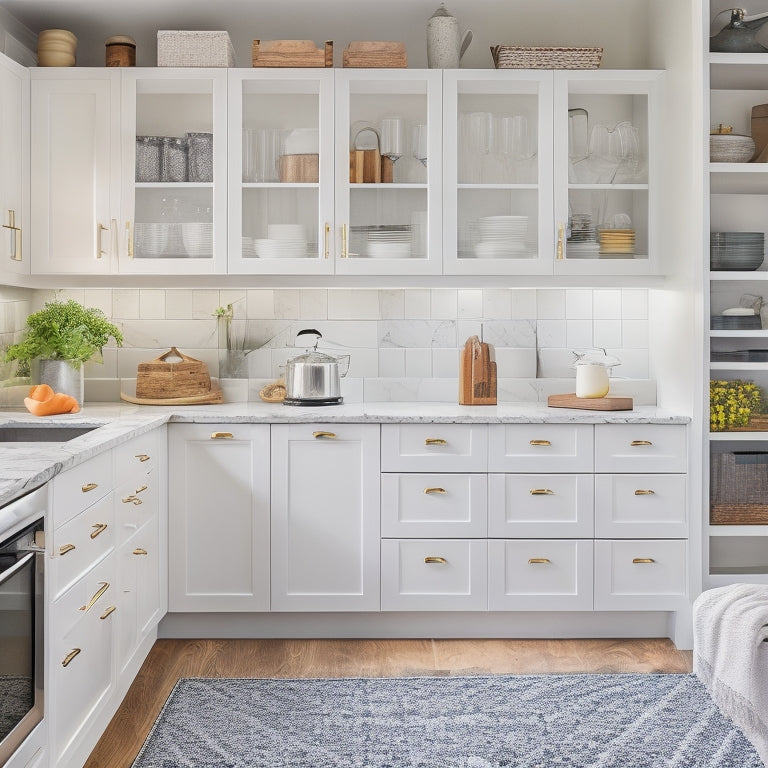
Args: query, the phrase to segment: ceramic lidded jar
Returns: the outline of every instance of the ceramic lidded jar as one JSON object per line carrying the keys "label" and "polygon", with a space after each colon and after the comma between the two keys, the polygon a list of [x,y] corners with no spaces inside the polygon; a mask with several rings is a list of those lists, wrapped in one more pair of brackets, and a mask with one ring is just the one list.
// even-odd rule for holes
{"label": "ceramic lidded jar", "polygon": [[610,387],[609,376],[610,368],[621,364],[617,358],[607,355],[604,350],[598,352],[575,354],[576,358],[573,364],[576,370],[576,396],[580,398],[601,398],[607,395]]}
{"label": "ceramic lidded jar", "polygon": [[76,59],[77,38],[71,31],[60,29],[48,29],[40,32],[38,36],[37,49],[39,66],[74,66]]}
{"label": "ceramic lidded jar", "polygon": [[457,19],[448,12],[443,3],[427,21],[427,59],[429,68],[458,68],[461,58],[472,40],[472,32],[468,29],[462,37],[459,32]]}

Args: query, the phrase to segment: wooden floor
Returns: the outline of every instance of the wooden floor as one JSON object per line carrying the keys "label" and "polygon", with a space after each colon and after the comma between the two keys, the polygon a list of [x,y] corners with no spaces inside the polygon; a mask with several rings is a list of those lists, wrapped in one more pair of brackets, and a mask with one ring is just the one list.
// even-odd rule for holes
{"label": "wooden floor", "polygon": [[668,639],[646,640],[160,640],[156,643],[118,711],[86,764],[85,768],[129,768],[175,682],[182,677],[372,677],[461,674],[610,673],[649,672],[682,673],[691,671],[691,653],[677,650]]}

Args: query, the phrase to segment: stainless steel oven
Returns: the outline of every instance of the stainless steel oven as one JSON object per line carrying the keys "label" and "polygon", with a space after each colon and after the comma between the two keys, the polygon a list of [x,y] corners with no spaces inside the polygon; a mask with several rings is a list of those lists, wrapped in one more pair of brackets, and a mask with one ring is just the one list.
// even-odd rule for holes
{"label": "stainless steel oven", "polygon": [[0,766],[4,765],[43,717],[44,695],[43,685],[44,633],[44,571],[45,559],[44,522],[48,493],[45,485],[0,508]]}

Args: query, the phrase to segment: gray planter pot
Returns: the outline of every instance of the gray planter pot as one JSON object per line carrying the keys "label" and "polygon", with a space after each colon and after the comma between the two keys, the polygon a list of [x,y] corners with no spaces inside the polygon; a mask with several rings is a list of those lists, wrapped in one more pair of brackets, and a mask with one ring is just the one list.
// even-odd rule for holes
{"label": "gray planter pot", "polygon": [[41,384],[48,384],[56,392],[61,392],[72,396],[76,399],[79,406],[83,406],[84,396],[84,368],[82,364],[78,369],[73,368],[69,361],[56,359],[40,359],[39,364],[39,380]]}

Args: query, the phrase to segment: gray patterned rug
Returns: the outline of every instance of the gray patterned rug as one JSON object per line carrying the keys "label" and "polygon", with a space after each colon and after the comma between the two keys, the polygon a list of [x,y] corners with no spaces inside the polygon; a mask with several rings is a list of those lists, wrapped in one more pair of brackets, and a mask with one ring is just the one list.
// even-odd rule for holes
{"label": "gray patterned rug", "polygon": [[136,768],[502,768],[764,768],[759,756],[740,731],[721,714],[696,676],[689,674],[547,675],[346,679],[183,679],[175,686],[134,764]]}

